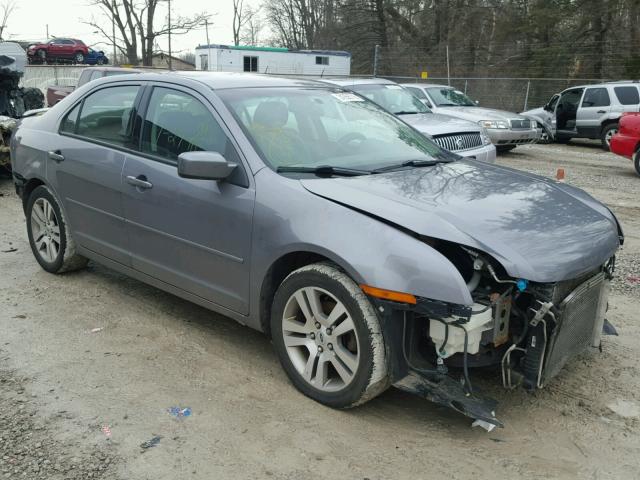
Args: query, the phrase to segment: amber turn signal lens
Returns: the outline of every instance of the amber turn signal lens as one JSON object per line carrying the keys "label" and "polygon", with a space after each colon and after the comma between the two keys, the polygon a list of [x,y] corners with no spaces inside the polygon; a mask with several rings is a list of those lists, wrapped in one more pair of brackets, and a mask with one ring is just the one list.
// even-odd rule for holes
{"label": "amber turn signal lens", "polygon": [[362,284],[360,287],[364,293],[373,297],[378,298],[385,300],[393,301],[415,305],[417,301],[415,296],[411,294],[387,290],[374,287]]}

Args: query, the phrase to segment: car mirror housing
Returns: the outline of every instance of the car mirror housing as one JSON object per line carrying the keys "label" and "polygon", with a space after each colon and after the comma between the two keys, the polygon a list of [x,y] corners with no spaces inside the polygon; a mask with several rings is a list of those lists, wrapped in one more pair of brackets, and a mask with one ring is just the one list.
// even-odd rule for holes
{"label": "car mirror housing", "polygon": [[227,161],[224,156],[217,152],[203,151],[182,152],[178,157],[178,175],[183,178],[212,180],[221,181],[229,177],[237,166],[237,164]]}

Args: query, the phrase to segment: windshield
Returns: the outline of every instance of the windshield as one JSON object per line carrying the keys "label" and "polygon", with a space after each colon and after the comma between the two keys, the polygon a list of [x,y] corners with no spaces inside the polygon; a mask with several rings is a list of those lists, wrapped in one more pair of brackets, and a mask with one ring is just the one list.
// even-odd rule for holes
{"label": "windshield", "polygon": [[409,126],[371,102],[353,93],[337,89],[299,88],[279,88],[228,89],[217,92],[233,114],[265,162],[275,170],[284,167],[310,167],[328,166],[364,170],[370,170],[411,160],[418,161],[430,160],[444,155],[443,151],[434,143]]}
{"label": "windshield", "polygon": [[348,88],[371,100],[394,114],[407,114],[430,113],[430,110],[417,98],[411,93],[399,85],[391,84],[365,84],[361,85],[354,85]]}
{"label": "windshield", "polygon": [[441,87],[433,87],[427,89],[429,95],[437,106],[474,106],[477,104],[462,92],[453,88]]}

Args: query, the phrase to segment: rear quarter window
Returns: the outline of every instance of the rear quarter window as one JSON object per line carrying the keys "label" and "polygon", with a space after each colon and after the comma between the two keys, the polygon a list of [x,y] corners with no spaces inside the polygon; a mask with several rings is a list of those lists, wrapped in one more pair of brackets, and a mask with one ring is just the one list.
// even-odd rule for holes
{"label": "rear quarter window", "polygon": [[621,105],[636,105],[640,104],[640,96],[637,87],[633,86],[626,86],[624,87],[615,87],[614,90],[616,96]]}

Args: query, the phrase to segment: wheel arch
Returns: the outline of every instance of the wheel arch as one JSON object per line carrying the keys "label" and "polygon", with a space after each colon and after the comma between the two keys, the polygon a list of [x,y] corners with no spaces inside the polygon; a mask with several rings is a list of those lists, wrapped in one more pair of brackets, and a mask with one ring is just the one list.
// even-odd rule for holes
{"label": "wheel arch", "polygon": [[260,290],[259,303],[259,317],[261,330],[269,337],[271,336],[270,319],[271,321],[271,306],[277,289],[288,275],[302,267],[316,263],[325,262],[331,263],[344,271],[355,281],[359,281],[352,268],[345,263],[343,259],[338,259],[333,255],[318,252],[311,249],[303,249],[289,252],[281,255],[273,261],[267,270],[263,278]]}
{"label": "wheel arch", "polygon": [[23,186],[21,199],[22,197],[23,212],[24,210],[26,214],[26,209],[29,198],[31,194],[37,187],[42,185],[47,186],[45,182],[41,178],[35,177],[26,181],[26,182]]}

